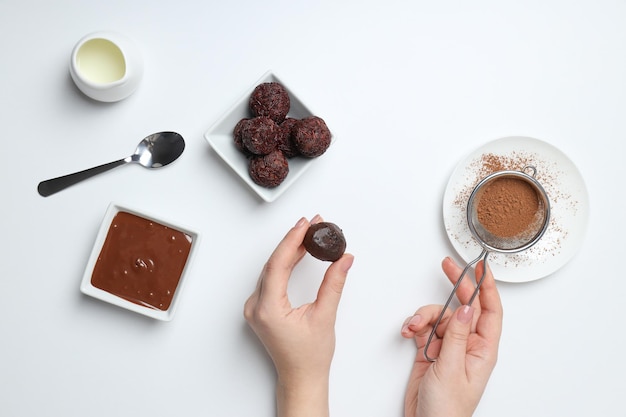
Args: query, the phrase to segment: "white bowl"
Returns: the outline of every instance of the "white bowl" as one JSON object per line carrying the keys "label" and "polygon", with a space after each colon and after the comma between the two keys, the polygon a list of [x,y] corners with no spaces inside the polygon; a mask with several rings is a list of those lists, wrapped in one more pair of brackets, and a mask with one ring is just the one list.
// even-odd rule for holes
{"label": "white bowl", "polygon": [[[190,229],[139,211],[112,202],[108,208],[102,222],[92,251],[85,270],[80,287],[81,292],[87,295],[143,315],[159,320],[168,321],[172,319],[180,301],[181,292],[187,277],[190,265],[199,245],[200,234]],[[175,231],[184,233],[191,242],[189,253],[183,268],[169,307],[165,310],[138,304],[97,287],[92,284],[92,276],[114,218],[120,211],[136,215],[143,219],[165,226]],[[122,242],[122,246],[126,242],[127,247],[132,247],[132,237]]]}
{"label": "white bowl", "polygon": [[[289,173],[283,182],[275,188],[266,188],[255,183],[250,177],[248,169],[248,159],[235,147],[233,133],[234,126],[242,119],[252,117],[248,104],[250,95],[259,84],[267,82],[279,82],[289,93],[291,106],[287,117],[300,119],[311,116],[317,116],[324,119],[324,115],[312,112],[301,100],[290,87],[269,70],[247,90],[238,101],[208,129],[204,136],[214,150],[254,192],[267,202],[272,202],[285,192],[311,165],[316,160],[324,155],[314,158],[295,157],[289,159]],[[335,139],[331,128],[331,146]]]}
{"label": "white bowl", "polygon": [[139,51],[134,42],[124,35],[115,32],[105,31],[99,31],[87,35],[80,39],[72,51],[70,65],[70,75],[77,86],[84,94],[93,99],[104,102],[113,102],[121,100],[132,94],[138,86],[143,74],[143,62]]}

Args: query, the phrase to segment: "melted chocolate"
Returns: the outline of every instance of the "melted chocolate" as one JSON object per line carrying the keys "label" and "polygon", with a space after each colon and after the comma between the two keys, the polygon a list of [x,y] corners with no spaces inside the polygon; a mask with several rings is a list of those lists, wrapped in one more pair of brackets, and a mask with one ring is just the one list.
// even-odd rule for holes
{"label": "melted chocolate", "polygon": [[127,212],[118,212],[114,218],[94,268],[91,280],[92,285],[103,290],[137,304],[160,310],[167,310],[170,306],[190,251],[192,238],[185,233]]}

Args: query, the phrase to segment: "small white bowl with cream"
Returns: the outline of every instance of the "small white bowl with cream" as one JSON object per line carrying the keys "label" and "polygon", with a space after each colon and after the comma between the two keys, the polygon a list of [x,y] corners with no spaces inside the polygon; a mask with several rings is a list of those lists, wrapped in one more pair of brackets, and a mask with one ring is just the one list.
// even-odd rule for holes
{"label": "small white bowl with cream", "polygon": [[71,54],[70,73],[73,80],[79,89],[86,95],[95,100],[105,102],[116,102],[128,97],[136,90],[143,75],[143,62],[139,51],[134,42],[127,37],[119,33],[108,31],[99,31],[84,36],[75,46]]}

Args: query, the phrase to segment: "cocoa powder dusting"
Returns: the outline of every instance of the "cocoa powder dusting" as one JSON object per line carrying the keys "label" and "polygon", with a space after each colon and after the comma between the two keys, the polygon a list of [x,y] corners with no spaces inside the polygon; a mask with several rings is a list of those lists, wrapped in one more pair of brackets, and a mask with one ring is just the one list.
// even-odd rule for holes
{"label": "cocoa powder dusting", "polygon": [[539,200],[536,192],[530,184],[520,179],[504,177],[495,179],[487,184],[481,192],[476,206],[478,220],[488,232],[496,236],[504,238],[517,236],[525,232],[535,220],[539,206]]}
{"label": "cocoa powder dusting", "polygon": [[[534,152],[520,151],[510,151],[501,154],[491,153],[484,153],[468,163],[465,169],[466,181],[460,188],[456,189],[452,202],[453,210],[449,222],[448,231],[452,232],[452,237],[464,246],[478,249],[477,244],[468,229],[466,216],[468,199],[476,184],[482,179],[498,171],[507,170],[515,170],[520,171],[529,164],[537,168],[536,178],[542,185],[546,191],[552,207],[557,206],[566,214],[575,215],[579,203],[568,193],[561,188],[561,180],[562,172],[556,163]],[[562,216],[553,209],[547,232],[538,244],[520,253],[504,255],[496,254],[491,255],[492,261],[500,264],[516,266],[547,259],[556,256],[560,251],[563,240],[568,239],[568,231],[562,225]],[[507,231],[498,229],[491,232],[504,238]],[[488,220],[483,219],[485,229],[489,230],[488,225],[494,226],[490,224]]]}

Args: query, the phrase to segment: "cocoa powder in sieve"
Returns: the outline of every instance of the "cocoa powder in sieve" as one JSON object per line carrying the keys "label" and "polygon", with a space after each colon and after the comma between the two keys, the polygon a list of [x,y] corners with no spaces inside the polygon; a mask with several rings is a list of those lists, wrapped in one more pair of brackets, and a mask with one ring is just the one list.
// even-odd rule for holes
{"label": "cocoa powder in sieve", "polygon": [[486,230],[495,236],[505,238],[517,236],[528,230],[531,225],[535,223],[537,212],[540,206],[538,196],[534,188],[527,182],[519,178],[504,177],[495,179],[484,186],[477,203],[477,214],[478,220]]}
{"label": "cocoa powder in sieve", "polygon": [[[521,170],[528,165],[537,167],[537,173],[535,177],[545,189],[550,200],[551,210],[550,222],[546,233],[536,245],[520,253],[513,253],[504,255],[495,253],[489,256],[495,264],[515,266],[526,266],[548,261],[559,255],[564,245],[570,238],[568,228],[572,226],[566,222],[570,219],[577,216],[581,202],[572,195],[567,183],[562,183],[565,176],[557,161],[551,155],[524,150],[510,150],[495,152],[484,152],[466,163],[464,181],[460,182],[453,197],[451,211],[449,215],[447,229],[453,239],[465,249],[478,250],[475,240],[469,232],[467,218],[467,205],[468,199],[476,185],[483,178],[495,172],[505,170]],[[537,212],[537,218],[540,222],[542,209]],[[528,229],[537,230],[532,223]]]}

